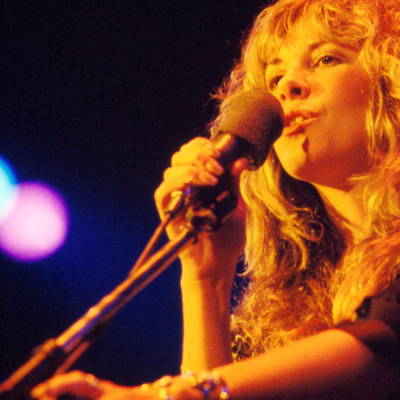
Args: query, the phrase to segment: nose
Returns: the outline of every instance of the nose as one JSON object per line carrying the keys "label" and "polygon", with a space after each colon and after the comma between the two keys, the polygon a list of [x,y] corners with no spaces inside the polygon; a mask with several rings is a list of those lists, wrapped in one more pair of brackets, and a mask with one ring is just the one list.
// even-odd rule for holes
{"label": "nose", "polygon": [[307,98],[310,95],[311,91],[310,85],[307,78],[307,74],[304,71],[297,68],[287,72],[281,79],[277,87],[278,89],[278,98],[282,101],[289,99],[291,100]]}

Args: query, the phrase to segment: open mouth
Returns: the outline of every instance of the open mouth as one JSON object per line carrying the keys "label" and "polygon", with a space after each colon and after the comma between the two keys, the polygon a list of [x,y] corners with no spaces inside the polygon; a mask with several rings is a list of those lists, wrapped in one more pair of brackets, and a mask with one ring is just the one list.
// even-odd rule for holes
{"label": "open mouth", "polygon": [[303,116],[297,116],[297,117],[293,119],[290,122],[289,120],[288,126],[293,126],[302,122],[307,119]]}
{"label": "open mouth", "polygon": [[318,114],[302,111],[304,112],[293,112],[288,114],[285,119],[285,127],[283,135],[288,136],[296,135],[297,134],[304,133],[305,128],[313,122],[318,116]]}

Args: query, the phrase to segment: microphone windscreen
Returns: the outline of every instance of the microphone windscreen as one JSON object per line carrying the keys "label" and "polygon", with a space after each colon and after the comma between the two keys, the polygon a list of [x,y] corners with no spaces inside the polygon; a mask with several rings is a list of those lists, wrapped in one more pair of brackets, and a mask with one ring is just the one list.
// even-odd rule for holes
{"label": "microphone windscreen", "polygon": [[214,135],[214,139],[217,135],[227,134],[238,137],[245,140],[249,145],[249,149],[245,154],[256,168],[260,167],[265,161],[272,146],[279,137],[284,127],[284,112],[278,100],[272,95],[265,90],[257,89],[253,89],[233,97],[228,106],[226,114],[221,121]]}

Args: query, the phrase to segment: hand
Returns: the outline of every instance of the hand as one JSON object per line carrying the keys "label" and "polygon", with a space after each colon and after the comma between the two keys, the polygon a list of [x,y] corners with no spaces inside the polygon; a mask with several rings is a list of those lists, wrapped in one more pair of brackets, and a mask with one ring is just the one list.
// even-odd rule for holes
{"label": "hand", "polygon": [[205,397],[200,390],[193,390],[192,386],[182,376],[173,377],[167,376],[159,380],[153,384],[145,384],[140,387],[130,387],[118,385],[108,381],[98,379],[92,375],[79,371],[74,371],[69,373],[58,375],[39,385],[34,388],[31,393],[31,397],[40,400],[57,400],[58,396],[69,395],[76,400],[158,400],[161,398],[171,398],[177,400],[181,399],[192,400],[201,400]]}
{"label": "hand", "polygon": [[33,389],[31,393],[32,397],[39,400],[57,400],[58,396],[67,394],[78,400],[88,399],[99,400],[129,400],[134,399],[138,400],[159,399],[158,391],[153,389],[144,391],[139,387],[131,387],[121,386],[108,381],[101,380],[96,378],[92,375],[79,371],[74,371],[69,373],[56,376],[45,382],[40,384]]}
{"label": "hand", "polygon": [[[239,184],[239,176],[248,164],[248,160],[243,158],[236,161],[231,168],[231,173],[233,177],[233,190],[239,198],[239,204],[235,212],[227,222],[217,231],[200,235],[199,241],[180,254],[183,266],[196,264],[197,268],[183,268],[183,275],[189,274],[191,279],[200,280],[206,278],[218,279],[227,277],[226,270],[228,265],[231,272],[227,275],[233,278],[234,270],[238,258],[242,251],[245,241],[245,207],[240,195]],[[198,137],[181,147],[179,151],[172,156],[171,167],[164,172],[164,180],[155,193],[156,203],[160,216],[164,217],[164,209],[168,205],[172,192],[183,188],[188,184],[200,186],[217,185],[218,177],[223,174],[224,170],[216,160],[220,153],[208,139]],[[171,239],[178,234],[180,226],[185,222],[183,212],[168,225],[167,232]]]}

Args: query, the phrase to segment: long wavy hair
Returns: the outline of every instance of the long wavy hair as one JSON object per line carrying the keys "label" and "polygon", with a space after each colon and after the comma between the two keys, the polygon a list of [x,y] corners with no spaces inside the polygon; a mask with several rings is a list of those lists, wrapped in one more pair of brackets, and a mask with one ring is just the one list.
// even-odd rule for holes
{"label": "long wavy hair", "polygon": [[244,40],[241,58],[216,96],[220,102],[220,112],[214,123],[215,127],[226,111],[233,96],[253,88],[268,89],[264,74],[269,56],[274,48],[295,32],[300,22],[306,18],[311,18],[318,28],[322,39],[359,50],[359,62],[363,65],[369,79],[372,93],[366,114],[369,143],[370,168],[366,175],[353,178],[366,181],[364,200],[368,215],[366,240],[347,249],[344,239],[329,217],[318,193],[311,184],[295,179],[285,173],[273,149],[263,166],[256,171],[245,171],[241,180],[242,193],[248,207],[245,259],[250,283],[242,300],[235,310],[232,326],[234,334],[233,348],[236,359],[251,356],[331,326],[344,320],[354,320],[355,311],[365,297],[379,292],[398,275],[400,256],[400,159],[399,155],[400,85],[400,3],[396,0],[280,0],[260,13]]}

